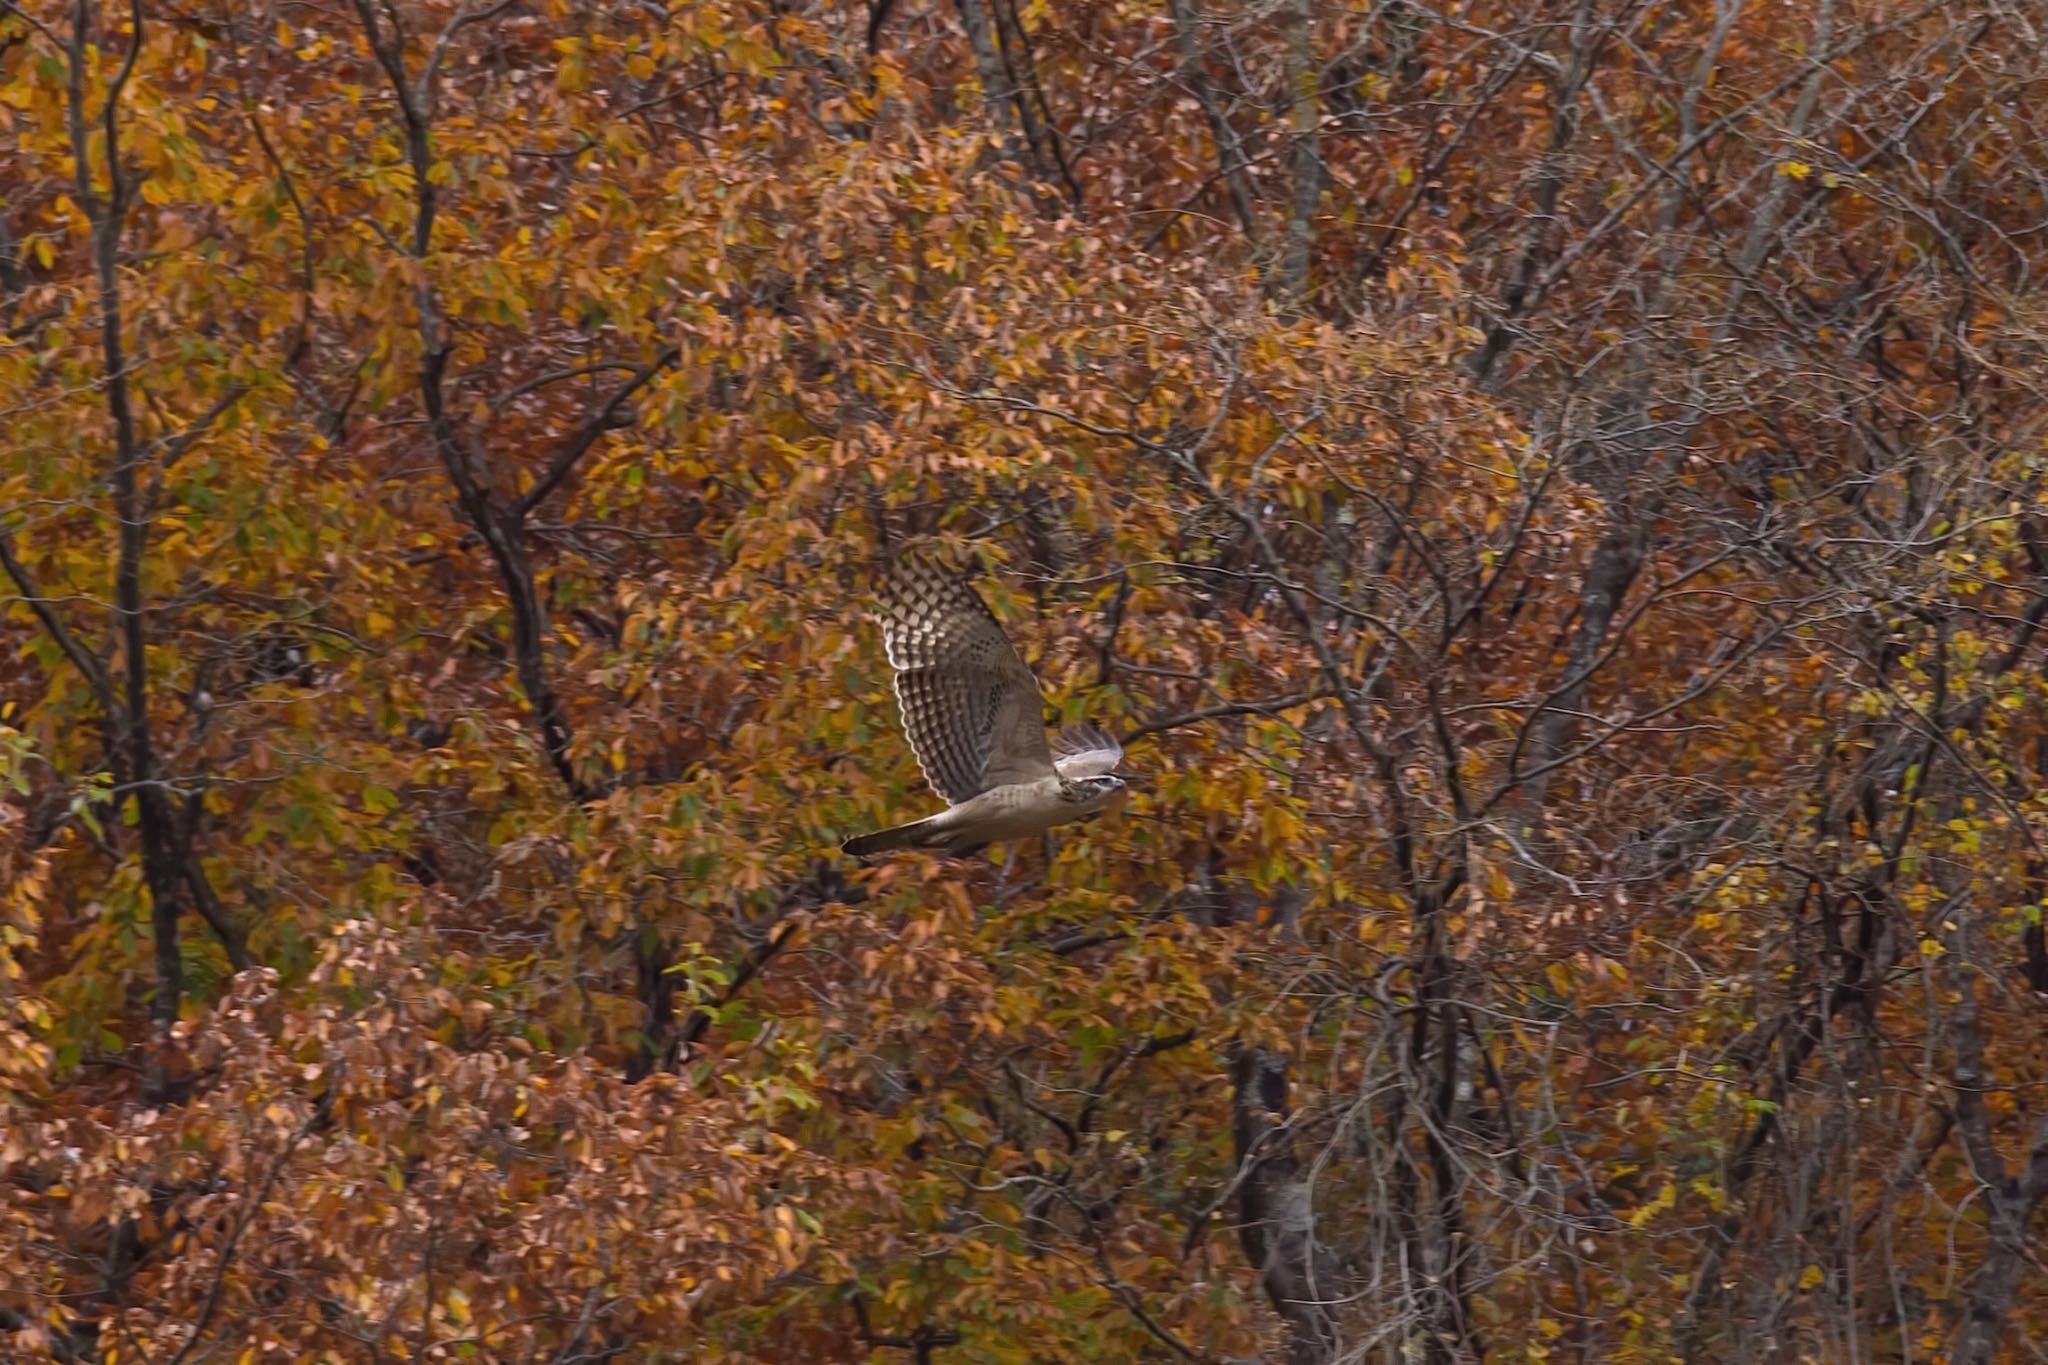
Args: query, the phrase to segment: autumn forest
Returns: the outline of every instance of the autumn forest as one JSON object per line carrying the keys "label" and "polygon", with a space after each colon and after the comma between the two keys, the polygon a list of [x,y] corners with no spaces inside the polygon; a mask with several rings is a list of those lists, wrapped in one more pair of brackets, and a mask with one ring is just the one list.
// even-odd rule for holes
{"label": "autumn forest", "polygon": [[[1943,1362],[2048,1361],[2048,295],[2048,14],[2016,0],[0,0],[0,1358],[30,1362],[741,1362],[1010,1363]],[[904,738],[873,607],[878,574],[910,548],[966,574],[1041,685],[1047,725],[1089,724],[1122,742],[1129,790],[1101,817],[970,853],[842,854],[842,839],[941,810]]]}

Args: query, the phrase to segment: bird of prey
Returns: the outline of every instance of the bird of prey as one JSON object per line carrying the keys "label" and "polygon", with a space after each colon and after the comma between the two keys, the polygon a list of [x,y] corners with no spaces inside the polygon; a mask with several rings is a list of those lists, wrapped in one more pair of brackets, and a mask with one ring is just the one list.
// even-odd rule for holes
{"label": "bird of prey", "polygon": [[1084,728],[1062,732],[1056,748],[1047,736],[1038,684],[981,598],[963,578],[920,556],[901,556],[880,583],[878,610],[886,656],[893,669],[903,727],[927,780],[949,807],[923,819],[848,839],[841,849],[861,857],[900,848],[931,848],[962,855],[999,840],[1021,839],[1100,812],[1126,785],[1111,773],[1122,757],[1121,745],[1099,732]]}

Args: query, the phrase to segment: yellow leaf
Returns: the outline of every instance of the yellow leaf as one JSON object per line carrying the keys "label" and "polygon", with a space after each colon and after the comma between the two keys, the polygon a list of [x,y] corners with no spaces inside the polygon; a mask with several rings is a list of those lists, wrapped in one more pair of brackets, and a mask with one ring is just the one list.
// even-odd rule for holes
{"label": "yellow leaf", "polygon": [[1661,1212],[1674,1206],[1676,1199],[1676,1187],[1668,1184],[1660,1188],[1652,1200],[1627,1214],[1626,1219],[1632,1227],[1641,1228]]}
{"label": "yellow leaf", "polygon": [[1795,160],[1789,160],[1780,164],[1779,173],[1797,180],[1803,180],[1811,174],[1812,168],[1809,164]]}

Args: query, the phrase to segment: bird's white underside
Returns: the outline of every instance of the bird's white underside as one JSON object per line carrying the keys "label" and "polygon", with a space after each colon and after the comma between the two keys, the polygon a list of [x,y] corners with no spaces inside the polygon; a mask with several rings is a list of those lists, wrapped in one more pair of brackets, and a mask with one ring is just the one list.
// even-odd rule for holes
{"label": "bird's white underside", "polygon": [[928,828],[954,835],[961,844],[978,844],[1031,837],[1064,823],[1100,812],[1108,803],[1109,795],[1078,802],[1064,798],[1061,791],[1062,780],[1056,776],[1032,782],[999,786],[951,807],[927,819]]}

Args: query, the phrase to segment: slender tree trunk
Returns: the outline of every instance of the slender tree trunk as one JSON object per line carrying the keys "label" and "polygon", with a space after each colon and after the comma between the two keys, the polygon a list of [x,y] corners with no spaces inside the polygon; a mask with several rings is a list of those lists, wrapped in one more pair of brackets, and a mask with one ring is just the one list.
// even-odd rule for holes
{"label": "slender tree trunk", "polygon": [[673,1063],[677,1032],[674,1004],[673,954],[655,923],[643,922],[634,933],[633,954],[637,990],[645,1015],[640,1038],[626,1059],[626,1079],[637,1082]]}
{"label": "slender tree trunk", "polygon": [[1018,120],[1016,94],[1000,50],[994,22],[983,0],[957,0],[957,6],[975,61],[982,88],[984,105],[988,116],[1002,132],[1013,158],[1028,166],[1031,162]]}
{"label": "slender tree trunk", "polygon": [[1482,345],[1467,361],[1470,374],[1481,384],[1492,382],[1497,366],[1515,341],[1515,322],[1534,301],[1531,295],[1553,242],[1557,211],[1580,118],[1579,101],[1609,29],[1592,25],[1592,0],[1580,0],[1572,26],[1573,42],[1571,60],[1552,81],[1549,139],[1538,170],[1531,211],[1511,278],[1498,304]]}
{"label": "slender tree trunk", "polygon": [[2034,1128],[2027,1160],[2018,1174],[2010,1173],[1993,1140],[1991,1118],[1984,1094],[1989,1080],[1984,1064],[1984,1041],[1976,996],[1975,969],[1966,950],[1961,968],[1965,975],[1949,1029],[1955,1058],[1955,1108],[1958,1130],[1987,1207],[1989,1242],[1951,1358],[1953,1365],[1993,1365],[2022,1274],[2031,1256],[2027,1230],[2048,1193],[2048,1119],[2041,1119]]}
{"label": "slender tree trunk", "polygon": [[1318,136],[1320,112],[1313,42],[1313,10],[1311,0],[1294,0],[1284,13],[1290,132],[1292,147],[1293,190],[1278,282],[1281,296],[1292,305],[1305,304],[1311,283],[1311,261],[1315,232],[1315,217],[1321,198],[1323,169]]}
{"label": "slender tree trunk", "polygon": [[1242,1048],[1233,1063],[1233,1137],[1241,1172],[1239,1242],[1279,1315],[1289,1324],[1289,1365],[1320,1365],[1335,1358],[1339,1338],[1331,1306],[1339,1297],[1331,1259],[1318,1241],[1312,1187],[1293,1154],[1288,1122],[1286,1060],[1258,1048]]}
{"label": "slender tree trunk", "polygon": [[2022,1274],[2030,1261],[2029,1226],[2040,1205],[2042,1192],[2048,1189],[2048,1123],[2038,1128],[2027,1181],[2006,1180],[1988,1194],[1990,1245],[1975,1284],[1951,1361],[1956,1365],[1992,1365],[1999,1357],[1999,1347]]}
{"label": "slender tree trunk", "polygon": [[1521,789],[1520,820],[1525,826],[1533,824],[1545,800],[1549,780],[1577,732],[1591,676],[1599,666],[1616,613],[1641,570],[1650,543],[1646,526],[1625,505],[1612,508],[1608,527],[1593,552],[1579,595],[1578,619],[1561,684],[1532,714],[1517,771],[1531,774]]}
{"label": "slender tree trunk", "polygon": [[1200,105],[1215,145],[1218,164],[1235,217],[1248,240],[1257,241],[1257,223],[1242,142],[1228,118],[1204,66],[1200,37],[1200,16],[1194,11],[1194,0],[1169,0],[1184,83]]}
{"label": "slender tree trunk", "polygon": [[156,988],[151,1010],[152,1042],[144,1087],[155,1099],[167,1098],[172,1083],[170,1050],[183,999],[183,970],[179,928],[183,874],[175,818],[160,779],[152,735],[143,574],[148,535],[148,512],[140,480],[147,458],[136,423],[123,330],[120,255],[133,184],[123,167],[119,117],[122,98],[145,37],[140,5],[130,4],[128,50],[106,93],[99,117],[108,176],[104,194],[95,185],[86,107],[85,66],[93,41],[92,6],[79,0],[73,10],[68,99],[77,193],[90,221],[107,407],[114,429],[115,457],[110,479],[118,525],[114,588],[116,631],[121,650],[121,747],[126,780],[135,798],[145,884],[150,903]]}

